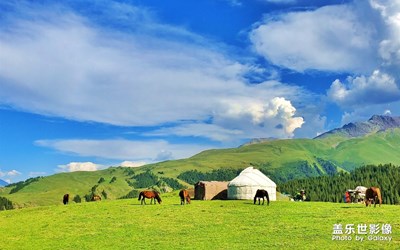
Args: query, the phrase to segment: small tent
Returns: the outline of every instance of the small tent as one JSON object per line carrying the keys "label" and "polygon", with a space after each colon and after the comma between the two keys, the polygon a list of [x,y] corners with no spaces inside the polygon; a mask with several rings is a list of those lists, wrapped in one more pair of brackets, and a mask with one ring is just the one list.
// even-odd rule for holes
{"label": "small tent", "polygon": [[275,201],[276,199],[276,184],[259,170],[252,167],[248,167],[241,172],[238,176],[228,183],[228,199],[235,199],[252,200],[258,188],[259,189],[264,189],[268,192],[270,200]]}
{"label": "small tent", "polygon": [[200,181],[195,184],[195,199],[198,200],[207,200],[222,199],[226,199],[227,197],[227,190],[228,182],[212,181]]}

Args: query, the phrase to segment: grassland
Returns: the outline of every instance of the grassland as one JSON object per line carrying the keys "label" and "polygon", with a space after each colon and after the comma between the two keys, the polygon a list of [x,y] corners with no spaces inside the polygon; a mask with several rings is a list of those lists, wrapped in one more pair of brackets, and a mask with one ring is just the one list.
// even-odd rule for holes
{"label": "grassland", "polygon": [[[4,211],[0,211],[0,249],[7,249],[261,249],[400,249],[400,219],[398,215],[399,206],[385,205],[375,208],[356,204],[322,203],[308,202],[298,203],[285,201],[271,202],[270,206],[253,205],[251,201],[194,201],[189,205],[181,206],[176,192],[163,195],[163,205],[142,205],[135,199],[94,202],[76,204],[44,206]],[[363,242],[355,241],[356,234],[350,234],[353,240],[343,241],[332,241],[334,224],[354,224],[357,230],[357,224],[390,224],[392,228],[391,241],[369,241],[366,235]]]}
{"label": "grassland", "polygon": [[[148,170],[160,177],[176,178],[180,173],[195,169],[202,172],[206,172],[221,168],[229,168],[242,169],[251,165],[268,171],[270,177],[276,182],[293,178],[299,178],[317,175],[315,168],[319,168],[319,173],[324,173],[324,169],[319,159],[328,161],[336,166],[338,170],[352,170],[357,167],[367,164],[380,164],[391,163],[395,165],[400,165],[400,155],[397,151],[400,147],[400,128],[385,131],[358,138],[346,138],[337,134],[321,139],[298,139],[276,140],[235,148],[204,151],[192,157],[185,159],[169,161],[146,165],[132,170],[138,173]],[[64,173],[48,176],[30,184],[15,193],[10,194],[11,187],[0,188],[0,195],[12,201],[16,207],[25,207],[60,204],[62,195],[66,193],[70,194],[71,198],[78,194],[82,199],[94,186],[98,185],[96,192],[100,193],[104,190],[107,194],[107,199],[114,200],[125,195],[133,189],[126,180],[132,177],[122,168],[110,168],[101,171]],[[98,184],[99,178],[105,178],[104,182]],[[112,177],[116,177],[116,182],[110,183]],[[182,185],[189,186],[189,184],[179,180]],[[306,167],[298,164],[306,162]]]}

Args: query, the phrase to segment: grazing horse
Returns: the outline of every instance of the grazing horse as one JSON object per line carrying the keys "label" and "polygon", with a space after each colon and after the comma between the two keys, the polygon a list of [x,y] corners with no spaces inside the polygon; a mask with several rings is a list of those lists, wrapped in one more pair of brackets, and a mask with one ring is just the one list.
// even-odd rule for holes
{"label": "grazing horse", "polygon": [[368,204],[370,207],[372,203],[374,203],[374,207],[376,207],[377,200],[379,200],[379,206],[381,206],[382,202],[381,192],[379,188],[377,187],[371,187],[367,189],[365,195],[365,203],[368,208]]}
{"label": "grazing horse", "polygon": [[267,191],[263,189],[258,189],[256,192],[254,199],[254,204],[256,204],[256,201],[258,197],[259,204],[260,206],[260,201],[261,197],[263,199],[263,203],[262,203],[264,206],[264,198],[265,196],[267,200],[267,204],[268,206],[270,201],[269,199],[269,195]]}
{"label": "grazing horse", "polygon": [[93,195],[91,201],[101,201],[101,197],[98,195]]}
{"label": "grazing horse", "polygon": [[69,194],[65,194],[63,197],[63,204],[66,205],[68,204],[69,200]]}
{"label": "grazing horse", "polygon": [[157,201],[160,205],[162,201],[159,195],[159,192],[155,191],[146,190],[141,192],[140,193],[138,199],[139,200],[141,200],[141,204],[146,204],[145,199],[146,198],[151,199],[150,205],[152,203],[154,199],[154,204],[156,204],[155,200],[157,200]]}
{"label": "grazing horse", "polygon": [[185,204],[185,199],[186,201],[186,203],[189,204],[190,204],[191,201],[190,198],[189,192],[186,190],[184,189],[180,191],[179,194],[181,201],[181,205],[184,205]]}

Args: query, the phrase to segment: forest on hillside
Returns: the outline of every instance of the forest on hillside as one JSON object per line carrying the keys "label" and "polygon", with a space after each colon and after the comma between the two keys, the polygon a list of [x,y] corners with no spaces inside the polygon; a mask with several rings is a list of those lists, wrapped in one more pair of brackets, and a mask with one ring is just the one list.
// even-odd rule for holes
{"label": "forest on hillside", "polygon": [[293,195],[299,192],[299,190],[304,189],[307,195],[307,200],[314,201],[337,202],[343,202],[343,195],[347,190],[352,189],[358,186],[363,186],[368,187],[375,186],[381,189],[383,204],[400,204],[400,167],[389,164],[384,165],[369,165],[355,169],[355,170],[349,173],[343,172],[337,173],[332,176],[323,176],[292,180],[278,185],[278,190],[279,192]]}

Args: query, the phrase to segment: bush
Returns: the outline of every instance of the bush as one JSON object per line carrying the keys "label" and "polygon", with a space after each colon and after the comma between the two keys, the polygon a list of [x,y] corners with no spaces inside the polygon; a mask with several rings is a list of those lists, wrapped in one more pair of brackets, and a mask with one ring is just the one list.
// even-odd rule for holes
{"label": "bush", "polygon": [[74,202],[77,203],[81,203],[81,197],[78,195],[76,195],[73,199]]}
{"label": "bush", "polygon": [[107,199],[107,194],[104,189],[101,193],[104,198]]}
{"label": "bush", "polygon": [[109,183],[111,184],[112,183],[116,181],[118,179],[114,176],[110,181]]}
{"label": "bush", "polygon": [[0,210],[8,210],[13,209],[13,206],[11,201],[4,197],[0,197]]}
{"label": "bush", "polygon": [[127,194],[119,198],[120,199],[125,199],[134,198],[138,198],[140,191],[138,190],[132,189],[134,190],[132,190]]}
{"label": "bush", "polygon": [[146,172],[133,176],[133,177],[136,181],[134,185],[135,188],[147,188],[157,184],[157,183],[159,180],[159,178],[151,172],[150,171],[146,171]]}
{"label": "bush", "polygon": [[91,188],[91,192],[94,193],[95,193],[97,188],[99,185],[95,185]]}

